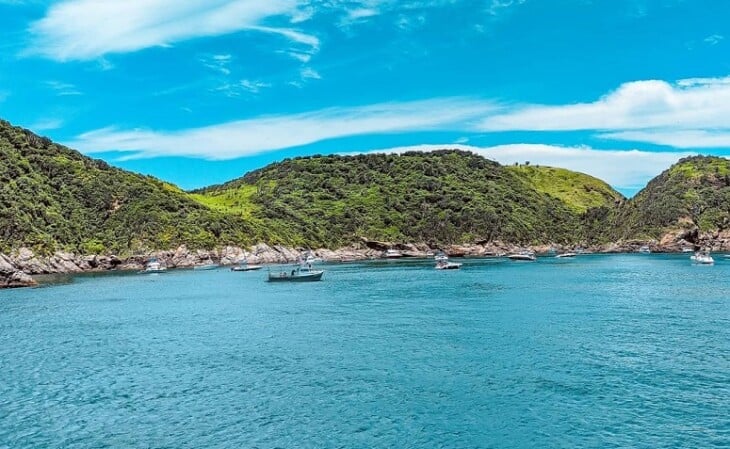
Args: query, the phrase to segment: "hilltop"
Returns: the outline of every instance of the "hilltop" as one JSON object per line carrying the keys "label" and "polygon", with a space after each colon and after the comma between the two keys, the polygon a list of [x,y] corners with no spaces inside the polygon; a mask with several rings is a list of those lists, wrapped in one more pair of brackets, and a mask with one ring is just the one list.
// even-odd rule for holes
{"label": "hilltop", "polygon": [[613,216],[610,237],[616,239],[661,239],[668,234],[674,234],[685,237],[692,241],[696,240],[701,233],[719,234],[730,228],[730,159],[710,156],[696,156],[683,159],[656,177],[630,201],[618,208]]}
{"label": "hilltop", "polygon": [[179,189],[154,178],[132,173],[112,167],[102,161],[89,158],[24,129],[0,120],[0,253],[23,246],[45,254],[61,250],[85,254],[106,253],[124,254],[148,248],[169,249],[185,243],[194,248],[209,248],[222,243],[254,243],[254,237],[244,221],[232,215],[215,212],[193,200]]}
{"label": "hilltop", "polygon": [[292,245],[337,247],[363,238],[388,241],[423,242],[435,245],[499,240],[522,244],[558,242],[572,243],[591,238],[584,232],[583,213],[594,207],[611,207],[621,196],[607,185],[589,176],[556,169],[538,168],[523,169],[507,168],[473,153],[453,149],[430,152],[411,152],[403,154],[371,154],[352,156],[319,156],[295,158],[272,164],[233,181],[194,192],[192,198],[216,210],[236,215],[259,226],[267,226],[279,242]]}
{"label": "hilltop", "polygon": [[544,166],[524,165],[507,166],[507,169],[522,177],[536,190],[554,197],[560,200],[576,212],[583,213],[595,208],[610,207],[625,200],[622,195],[605,182],[597,178],[578,172],[571,171],[566,169]]}

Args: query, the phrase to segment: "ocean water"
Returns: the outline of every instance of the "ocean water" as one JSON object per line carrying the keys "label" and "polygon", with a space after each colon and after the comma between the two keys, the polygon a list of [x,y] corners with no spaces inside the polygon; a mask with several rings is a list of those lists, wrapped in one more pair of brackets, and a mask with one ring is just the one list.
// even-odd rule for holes
{"label": "ocean water", "polygon": [[308,284],[267,284],[265,271],[240,273],[227,271],[176,271],[160,275],[84,275],[38,289],[0,291],[0,448],[655,448],[730,448],[730,260],[719,260],[715,266],[692,266],[686,255],[590,255],[570,260],[542,259],[535,263],[469,259],[459,271],[435,271],[428,260],[325,265],[325,281]]}

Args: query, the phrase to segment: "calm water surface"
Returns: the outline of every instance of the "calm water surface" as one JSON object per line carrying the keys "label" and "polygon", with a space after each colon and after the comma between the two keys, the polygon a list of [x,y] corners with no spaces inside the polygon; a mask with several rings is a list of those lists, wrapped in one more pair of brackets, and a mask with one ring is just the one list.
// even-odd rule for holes
{"label": "calm water surface", "polygon": [[467,259],[462,270],[438,272],[426,261],[328,265],[324,282],[298,285],[264,283],[265,272],[179,271],[162,275],[82,276],[67,284],[24,290],[0,291],[0,448],[415,448],[701,448],[730,447],[730,260],[721,260],[713,267],[692,266],[686,256],[627,255],[623,256],[585,256],[570,260],[542,259],[535,263]]}

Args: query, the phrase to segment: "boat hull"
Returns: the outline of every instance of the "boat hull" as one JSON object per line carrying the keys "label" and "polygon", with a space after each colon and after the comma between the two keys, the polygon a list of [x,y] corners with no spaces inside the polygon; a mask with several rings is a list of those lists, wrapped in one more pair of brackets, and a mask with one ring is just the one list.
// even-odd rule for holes
{"label": "boat hull", "polygon": [[450,263],[446,264],[437,264],[434,269],[441,270],[453,270],[460,269],[462,265],[463,264],[457,263]]}
{"label": "boat hull", "polygon": [[268,278],[268,282],[310,282],[321,281],[324,271],[315,271],[317,272],[305,273],[301,273],[293,275],[286,273],[281,273],[277,274],[269,273]]}
{"label": "boat hull", "polygon": [[202,265],[194,266],[193,269],[199,271],[212,270],[216,269],[220,266],[216,264],[212,264],[214,265]]}
{"label": "boat hull", "polygon": [[263,268],[262,266],[253,266],[243,267],[237,266],[231,268],[231,271],[238,272],[254,271],[259,270]]}
{"label": "boat hull", "polygon": [[534,261],[536,260],[535,256],[529,255],[518,254],[514,254],[512,255],[508,255],[507,258],[511,260],[520,261]]}
{"label": "boat hull", "polygon": [[142,270],[137,273],[141,274],[157,274],[166,273],[167,271],[167,269],[145,269],[147,270]]}

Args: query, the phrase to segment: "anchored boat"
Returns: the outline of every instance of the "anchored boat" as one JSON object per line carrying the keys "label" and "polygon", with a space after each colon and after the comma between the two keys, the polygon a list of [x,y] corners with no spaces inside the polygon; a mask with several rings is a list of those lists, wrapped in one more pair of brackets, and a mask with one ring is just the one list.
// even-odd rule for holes
{"label": "anchored boat", "polygon": [[325,270],[312,270],[310,263],[303,263],[293,267],[290,271],[285,271],[283,270],[276,273],[269,271],[268,276],[268,282],[306,282],[321,281],[324,271]]}

